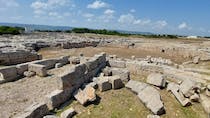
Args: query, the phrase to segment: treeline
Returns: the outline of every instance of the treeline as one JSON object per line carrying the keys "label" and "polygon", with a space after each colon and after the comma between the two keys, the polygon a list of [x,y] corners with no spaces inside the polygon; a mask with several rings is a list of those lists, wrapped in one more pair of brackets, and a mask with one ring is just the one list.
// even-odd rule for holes
{"label": "treeline", "polygon": [[21,31],[22,33],[25,29],[21,27],[14,27],[4,26],[0,26],[0,35],[6,34],[10,34],[14,35],[21,34]]}
{"label": "treeline", "polygon": [[98,34],[111,35],[126,36],[133,36],[151,38],[178,38],[178,36],[176,35],[169,35],[163,34],[164,35],[157,34],[159,35],[151,34],[146,34],[148,35],[140,34],[133,34],[125,33],[121,33],[117,31],[105,30],[107,29],[99,30],[94,29],[82,28],[75,28],[66,32],[81,33],[91,33]]}

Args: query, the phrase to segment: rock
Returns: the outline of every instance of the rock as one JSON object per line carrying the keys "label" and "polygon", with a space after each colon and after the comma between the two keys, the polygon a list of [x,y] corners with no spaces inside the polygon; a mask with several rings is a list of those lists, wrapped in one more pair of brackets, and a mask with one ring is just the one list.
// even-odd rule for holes
{"label": "rock", "polygon": [[172,92],[173,96],[174,95],[181,105],[185,107],[186,106],[192,105],[191,104],[191,103],[189,99],[184,97],[183,95],[179,90],[179,85],[174,83],[169,83],[167,89],[167,90]]}
{"label": "rock", "polygon": [[185,97],[189,97],[195,93],[196,87],[196,82],[192,80],[188,79],[185,79],[180,85],[179,90],[182,92]]}
{"label": "rock", "polygon": [[154,88],[150,86],[147,86],[147,87],[143,89],[143,90],[138,93],[138,96],[141,101],[145,104],[145,106],[153,112],[153,114],[160,115],[164,114],[165,112],[164,106],[160,96],[160,93]]}
{"label": "rock", "polygon": [[41,77],[46,77],[47,75],[47,70],[46,66],[38,64],[29,64],[28,70],[32,72],[33,72],[37,73],[35,74]]}
{"label": "rock", "polygon": [[96,100],[95,88],[94,90],[94,88],[90,86],[86,86],[84,90],[79,89],[79,90],[75,92],[74,96],[77,101],[81,104],[84,105],[88,102],[92,102]]}
{"label": "rock", "polygon": [[104,73],[104,76],[111,76],[112,75],[112,71],[110,67],[105,67],[107,68],[104,68],[102,72]]}
{"label": "rock", "polygon": [[124,85],[121,79],[120,80],[120,76],[116,75],[117,76],[111,76],[110,75],[109,80],[112,85],[112,89],[119,89],[123,87],[124,87]]}
{"label": "rock", "polygon": [[92,83],[88,83],[88,84],[84,86],[89,86],[94,88],[95,89],[99,88],[98,87],[97,83],[95,82],[90,82]]}
{"label": "rock", "polygon": [[210,115],[210,98],[206,96],[201,94],[200,96],[201,102],[202,105],[204,109],[208,115],[209,117]]}
{"label": "rock", "polygon": [[147,78],[147,83],[148,83],[152,85],[159,86],[157,87],[165,88],[166,84],[166,81],[163,77],[163,75],[157,73],[154,73],[150,74]]}
{"label": "rock", "polygon": [[61,63],[56,63],[55,66],[55,68],[59,68],[63,66],[63,64]]}
{"label": "rock", "polygon": [[196,92],[194,95],[190,96],[190,100],[194,102],[199,102],[200,97]]}
{"label": "rock", "polygon": [[97,83],[98,83],[98,87],[101,92],[102,92],[112,89],[112,84],[108,81],[110,80],[103,78],[105,79],[99,79]]}
{"label": "rock", "polygon": [[210,90],[206,89],[206,95],[210,97]]}
{"label": "rock", "polygon": [[157,115],[153,115],[149,114],[151,115],[147,115],[147,118],[159,118],[161,117]]}
{"label": "rock", "polygon": [[60,118],[72,118],[76,113],[76,111],[72,108],[70,108],[61,113]]}
{"label": "rock", "polygon": [[119,75],[122,81],[124,82],[128,82],[130,79],[130,71],[129,73],[128,69],[122,68],[111,68],[112,74],[113,75]]}
{"label": "rock", "polygon": [[71,63],[75,65],[78,64],[80,64],[80,58],[76,57],[72,57],[71,59]]}
{"label": "rock", "polygon": [[35,103],[33,104],[26,109],[24,110],[24,114],[21,115],[16,117],[17,118],[41,118],[46,115],[49,111],[46,104],[42,103],[38,104],[39,103]]}
{"label": "rock", "polygon": [[46,116],[42,117],[44,118],[59,118],[57,116],[53,115],[48,115]]}
{"label": "rock", "polygon": [[109,65],[112,67],[121,68],[125,68],[126,66],[126,65],[125,61],[117,60],[109,60]]}
{"label": "rock", "polygon": [[17,71],[17,72],[19,75],[23,75],[25,71],[28,71],[28,64],[30,63],[22,63],[24,64],[20,64],[16,65]]}
{"label": "rock", "polygon": [[25,77],[31,77],[36,75],[36,73],[34,72],[29,71],[25,71],[24,74]]}
{"label": "rock", "polygon": [[18,77],[18,75],[16,67],[12,66],[8,66],[10,67],[6,67],[0,68],[0,80],[5,80],[7,82],[13,81],[17,79]]}
{"label": "rock", "polygon": [[131,56],[131,59],[134,60],[135,60],[136,57],[135,56]]}
{"label": "rock", "polygon": [[193,62],[194,64],[198,64],[200,60],[200,58],[201,57],[197,56],[193,58]]}
{"label": "rock", "polygon": [[144,88],[148,86],[147,84],[136,81],[132,80],[131,80],[124,86],[127,88],[132,90],[130,91],[132,91],[137,94],[143,90]]}

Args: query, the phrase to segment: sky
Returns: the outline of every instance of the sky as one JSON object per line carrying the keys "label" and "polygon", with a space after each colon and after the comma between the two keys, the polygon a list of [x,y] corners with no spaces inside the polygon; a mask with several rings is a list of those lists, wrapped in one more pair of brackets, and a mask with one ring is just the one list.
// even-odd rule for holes
{"label": "sky", "polygon": [[167,34],[190,35],[210,36],[210,0],[0,0],[0,22],[13,23],[36,24],[62,26],[83,27],[101,29],[126,30],[131,31],[150,32],[154,33]]}

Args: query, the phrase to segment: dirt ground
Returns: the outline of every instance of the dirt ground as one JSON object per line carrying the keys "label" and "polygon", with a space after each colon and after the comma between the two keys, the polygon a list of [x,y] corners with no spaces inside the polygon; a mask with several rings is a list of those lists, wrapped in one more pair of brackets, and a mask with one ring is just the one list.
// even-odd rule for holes
{"label": "dirt ground", "polygon": [[58,69],[53,69],[48,72],[49,76],[43,78],[36,76],[29,78],[27,78],[27,77],[14,82],[11,82],[0,85],[0,118],[10,118],[18,113],[19,114],[25,109],[31,105],[36,102],[40,104],[43,100],[44,101],[46,95],[57,89],[58,85],[57,84],[57,77],[58,75],[66,70],[69,70],[67,69],[73,66],[71,65],[70,64]]}
{"label": "dirt ground", "polygon": [[145,51],[139,50],[141,49],[131,48],[125,48],[107,47],[87,47],[85,48],[79,48],[69,49],[51,48],[46,48],[39,51],[39,53],[43,55],[43,58],[52,58],[66,55],[75,56],[79,56],[81,53],[85,55],[84,56],[90,57],[101,52],[105,52],[109,55],[117,55],[117,57],[130,58],[132,57],[130,56],[134,56],[137,58],[144,58],[149,55],[153,57],[161,57],[166,59],[170,59],[175,62],[178,63],[182,63],[186,61],[188,61],[189,60],[181,57],[175,57],[177,58],[171,57],[163,53]]}

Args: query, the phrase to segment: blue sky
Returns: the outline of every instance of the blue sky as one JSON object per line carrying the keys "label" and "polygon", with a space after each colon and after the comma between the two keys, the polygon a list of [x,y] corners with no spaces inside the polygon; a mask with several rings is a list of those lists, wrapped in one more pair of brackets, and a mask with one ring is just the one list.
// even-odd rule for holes
{"label": "blue sky", "polygon": [[0,22],[18,23],[35,24],[51,25],[62,26],[85,27],[91,28],[127,30],[132,31],[137,31],[159,33],[175,34],[186,35],[201,35],[210,36],[210,0],[0,0]]}

